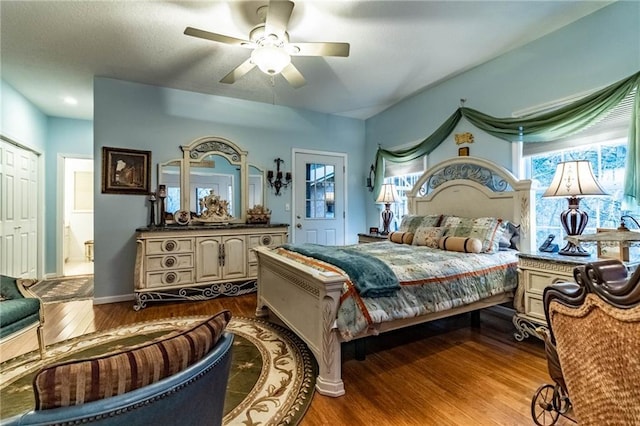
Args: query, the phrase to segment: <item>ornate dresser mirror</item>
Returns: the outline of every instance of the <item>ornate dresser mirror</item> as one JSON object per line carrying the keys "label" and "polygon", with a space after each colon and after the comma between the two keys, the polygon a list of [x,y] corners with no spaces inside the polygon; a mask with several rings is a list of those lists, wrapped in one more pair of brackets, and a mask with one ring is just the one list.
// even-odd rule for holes
{"label": "ornate dresser mirror", "polygon": [[248,207],[252,208],[258,205],[265,206],[265,174],[264,170],[257,166],[249,163],[249,178],[247,190],[248,190]]}
{"label": "ornate dresser mirror", "polygon": [[153,226],[137,229],[137,250],[134,277],[135,309],[143,309],[149,302],[164,300],[200,300],[214,298],[220,295],[235,296],[255,291],[258,272],[258,263],[254,249],[258,247],[275,247],[288,241],[288,224],[270,224],[270,212],[264,206],[266,194],[264,169],[247,163],[247,153],[230,141],[217,137],[202,137],[181,148],[184,157],[158,164],[158,184],[163,186],[167,197],[163,199],[166,213],[175,217],[176,224],[185,226]]}
{"label": "ornate dresser mirror", "polygon": [[248,168],[246,160],[247,152],[242,150],[236,145],[226,139],[214,137],[205,137],[196,140],[189,145],[181,146],[183,153],[181,172],[181,179],[180,204],[183,210],[187,210],[195,214],[194,222],[244,223],[246,218],[246,211],[248,204]]}
{"label": "ornate dresser mirror", "polygon": [[165,201],[165,211],[172,214],[181,209],[181,199],[180,195],[182,159],[176,159],[161,163],[158,164],[158,185],[165,185],[167,195]]}
{"label": "ornate dresser mirror", "polygon": [[[158,164],[158,184],[166,186],[167,196],[165,202],[165,211],[172,214],[180,210],[186,210],[197,216],[201,216],[205,207],[201,205],[201,200],[211,195],[211,191],[227,204],[229,218],[218,220],[223,223],[244,221],[247,209],[257,206],[265,206],[266,195],[265,182],[265,171],[257,165],[246,163],[246,153],[231,142],[221,138],[206,137],[197,140],[187,146],[182,147],[184,158],[172,160]],[[246,169],[247,175],[243,178],[242,171]],[[214,201],[215,197],[208,200]]]}

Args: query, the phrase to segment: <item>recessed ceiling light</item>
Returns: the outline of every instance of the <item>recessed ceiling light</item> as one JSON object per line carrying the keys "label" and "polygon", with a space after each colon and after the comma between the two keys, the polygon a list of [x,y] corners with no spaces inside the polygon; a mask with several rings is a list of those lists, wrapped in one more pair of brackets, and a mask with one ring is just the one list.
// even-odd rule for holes
{"label": "recessed ceiling light", "polygon": [[78,103],[77,99],[74,98],[70,96],[64,96],[63,99],[64,103],[70,105],[77,105]]}

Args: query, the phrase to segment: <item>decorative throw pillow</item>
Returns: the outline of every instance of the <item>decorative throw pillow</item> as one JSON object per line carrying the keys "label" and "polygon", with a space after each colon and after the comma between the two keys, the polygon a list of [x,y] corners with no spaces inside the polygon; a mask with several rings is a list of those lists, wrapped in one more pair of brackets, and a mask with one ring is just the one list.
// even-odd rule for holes
{"label": "decorative throw pillow", "polygon": [[391,232],[388,236],[389,240],[395,243],[402,244],[412,244],[413,238],[414,238],[414,234],[410,232]]}
{"label": "decorative throw pillow", "polygon": [[438,243],[439,239],[443,236],[445,229],[440,227],[419,227],[414,235],[412,245],[423,246],[434,248],[438,248]]}
{"label": "decorative throw pillow", "polygon": [[504,227],[502,219],[490,217],[472,218],[465,218],[454,216],[448,216],[443,222],[442,226],[446,228],[445,236],[450,236],[476,238],[480,240],[482,244],[482,252],[489,253],[493,253],[499,251],[499,241],[500,237],[504,231]]}
{"label": "decorative throw pillow", "polygon": [[399,231],[404,232],[411,232],[415,234],[417,229],[422,226],[427,227],[435,227],[439,226],[442,216],[443,215],[405,215],[402,219],[400,224]]}
{"label": "decorative throw pillow", "polygon": [[519,250],[520,240],[520,225],[516,225],[509,221],[505,221],[504,230],[502,235],[499,241],[499,249],[501,250],[514,249]]}
{"label": "decorative throw pillow", "polygon": [[87,359],[68,361],[43,368],[36,375],[33,382],[36,404],[36,410],[42,410],[77,405],[118,395],[149,385],[181,371],[200,360],[212,350],[222,335],[231,317],[231,313],[227,309],[188,329],[174,333],[149,343],[129,348],[125,350]]}
{"label": "decorative throw pillow", "polygon": [[482,243],[479,239],[475,238],[455,237],[446,237],[446,236],[439,239],[438,248],[449,251],[454,251],[468,253],[480,253],[482,249]]}

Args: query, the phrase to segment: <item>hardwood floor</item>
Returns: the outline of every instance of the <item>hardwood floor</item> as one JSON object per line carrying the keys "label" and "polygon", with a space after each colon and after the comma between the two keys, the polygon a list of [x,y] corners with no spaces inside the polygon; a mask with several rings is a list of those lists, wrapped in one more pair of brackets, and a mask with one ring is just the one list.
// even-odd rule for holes
{"label": "hardwood floor", "polygon": [[[315,394],[311,405],[301,424],[310,425],[532,425],[530,406],[533,393],[542,383],[550,383],[542,341],[534,339],[519,343],[514,340],[511,319],[493,312],[481,312],[481,328],[471,328],[468,314],[389,333],[366,340],[367,356],[365,361],[356,361],[353,342],[344,344],[342,369],[347,394],[338,399]],[[254,317],[255,294],[200,302],[155,303],[138,312],[133,310],[133,301],[93,306],[91,300],[45,305],[45,342],[49,344],[91,331],[107,329],[136,322],[171,317],[213,314],[223,309],[229,309],[236,316]],[[573,424],[561,418],[558,425]]]}

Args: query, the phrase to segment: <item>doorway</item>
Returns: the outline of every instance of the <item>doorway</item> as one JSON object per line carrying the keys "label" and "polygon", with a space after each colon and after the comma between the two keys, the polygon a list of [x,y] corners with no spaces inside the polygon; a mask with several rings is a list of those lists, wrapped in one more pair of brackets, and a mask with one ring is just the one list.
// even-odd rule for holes
{"label": "doorway", "polygon": [[346,208],[345,203],[345,172],[346,154],[325,152],[303,151],[294,150],[294,185],[293,196],[294,216],[293,243],[311,243],[336,246],[344,245],[345,239]]}
{"label": "doorway", "polygon": [[72,157],[63,157],[61,172],[63,190],[61,192],[61,219],[60,224],[62,228],[59,235],[63,235],[59,244],[58,256],[63,276],[73,276],[93,274],[94,270],[93,257],[93,238],[94,234],[93,223],[94,210],[93,205],[93,180],[94,168],[92,159]]}

